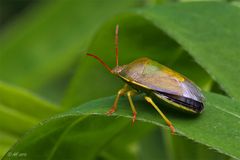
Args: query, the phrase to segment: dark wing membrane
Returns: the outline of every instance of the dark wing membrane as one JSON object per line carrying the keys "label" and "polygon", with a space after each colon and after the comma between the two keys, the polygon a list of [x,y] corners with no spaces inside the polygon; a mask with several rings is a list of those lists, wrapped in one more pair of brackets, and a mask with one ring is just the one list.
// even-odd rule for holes
{"label": "dark wing membrane", "polygon": [[196,101],[202,102],[203,100],[203,96],[197,86],[195,85],[189,80],[180,74],[156,62],[146,58],[142,58],[135,61],[130,64],[125,68],[123,70],[120,74],[126,78],[130,80],[145,86],[152,90],[177,96],[195,100]]}
{"label": "dark wing membrane", "polygon": [[155,94],[159,94],[165,96],[163,97],[175,103],[188,108],[191,110],[196,111],[194,112],[200,113],[204,108],[204,106],[202,102],[195,101],[195,100],[183,97],[178,96],[165,93],[156,92]]}

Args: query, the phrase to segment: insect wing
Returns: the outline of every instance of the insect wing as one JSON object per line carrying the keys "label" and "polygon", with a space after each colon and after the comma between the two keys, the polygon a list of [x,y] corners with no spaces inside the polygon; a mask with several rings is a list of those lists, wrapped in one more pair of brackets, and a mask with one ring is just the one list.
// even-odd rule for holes
{"label": "insect wing", "polygon": [[123,70],[121,74],[126,78],[131,80],[139,85],[147,87],[147,88],[152,90],[170,94],[184,97],[192,99],[201,102],[203,101],[203,96],[199,88],[192,82],[185,77],[167,67],[147,58],[141,58],[131,63]]}

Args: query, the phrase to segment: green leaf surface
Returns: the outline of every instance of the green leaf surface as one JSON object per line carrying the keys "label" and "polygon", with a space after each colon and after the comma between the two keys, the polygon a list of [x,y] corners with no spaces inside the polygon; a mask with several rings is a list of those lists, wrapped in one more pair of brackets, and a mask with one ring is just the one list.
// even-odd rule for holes
{"label": "green leaf surface", "polygon": [[[161,130],[159,129],[154,131],[153,132],[145,137],[140,141],[139,154],[138,156],[139,160],[173,160],[173,157],[174,153],[171,149],[171,152],[168,151],[170,151],[169,147],[171,144],[171,142],[169,138],[168,141],[165,141],[164,135],[163,131],[165,131],[167,130]],[[169,132],[167,131],[168,136],[169,134]],[[173,137],[172,135],[171,137]]]}
{"label": "green leaf surface", "polygon": [[219,154],[218,152],[201,144],[197,143],[185,138],[186,137],[176,136],[172,138],[172,146],[174,154],[172,156],[177,160],[192,160],[190,159],[199,160],[211,159],[224,160],[228,160],[231,158],[223,154]]}
{"label": "green leaf surface", "polygon": [[193,160],[191,159],[198,160],[215,160],[213,159],[222,160],[228,160],[231,158],[227,156],[209,148],[201,144],[200,144],[181,136],[171,136],[167,130],[161,130],[157,129],[151,134],[147,135],[144,139],[139,142],[141,142],[139,154],[139,159],[142,160]]}
{"label": "green leaf surface", "polygon": [[172,38],[176,40],[188,53],[192,55],[197,62],[203,66],[206,70],[223,88],[230,96],[239,99],[240,97],[240,76],[238,76],[240,68],[240,56],[239,52],[240,40],[240,31],[239,33],[240,23],[239,19],[240,15],[240,9],[228,3],[206,2],[193,2],[191,3],[182,3],[158,6],[150,7],[146,9],[139,10],[139,14],[145,17],[168,34]]}
{"label": "green leaf surface", "polygon": [[148,134],[152,132],[152,131],[155,127],[154,125],[150,125],[147,123],[137,123],[133,125],[135,126],[129,125],[129,120],[126,127],[122,128],[121,132],[108,144],[107,144],[98,157],[99,157],[105,160],[121,160],[126,159],[137,160],[139,152],[140,152],[138,142],[139,144],[139,140],[140,140]]}
{"label": "green leaf surface", "polygon": [[[78,107],[68,112],[52,118],[42,123],[37,127],[31,131],[8,152],[11,153],[17,152],[22,153],[27,153],[28,158],[33,159],[65,159],[63,158],[79,159],[79,157],[84,157],[84,159],[90,159],[96,156],[99,151],[103,149],[112,138],[117,135],[124,126],[130,125],[130,121],[124,118],[131,118],[132,114],[128,102],[126,98],[120,100],[119,106],[119,110],[110,117],[105,116],[105,113],[109,108],[113,102],[113,97],[110,97],[93,101]],[[240,136],[240,103],[223,96],[210,93],[205,93],[206,98],[205,109],[201,115],[197,116],[192,116],[177,112],[168,111],[167,116],[172,122],[176,129],[176,133],[203,144],[222,153],[235,158],[240,158],[240,153],[238,148],[240,139],[239,134]],[[137,98],[135,104],[137,107],[138,115],[137,120],[140,121],[145,122],[167,128],[164,122],[153,108],[140,98]],[[164,112],[167,112],[165,104],[161,107]],[[9,158],[10,154],[6,154],[5,159]],[[42,154],[38,154],[40,148]]]}

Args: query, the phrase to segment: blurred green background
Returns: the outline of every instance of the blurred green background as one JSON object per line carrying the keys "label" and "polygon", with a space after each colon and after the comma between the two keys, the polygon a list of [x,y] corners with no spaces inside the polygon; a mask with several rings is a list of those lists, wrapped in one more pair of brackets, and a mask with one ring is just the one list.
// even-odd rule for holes
{"label": "blurred green background", "polygon": [[[33,0],[0,0],[0,157],[7,159],[91,159],[116,160],[120,159],[159,160],[190,160],[195,159],[203,160],[207,159],[220,160],[239,158],[240,153],[236,151],[231,154],[231,147],[226,151],[216,148],[210,144],[202,144],[192,141],[193,137],[183,134],[171,135],[168,129],[160,128],[155,125],[139,121],[132,127],[129,119],[104,117],[92,117],[77,125],[76,135],[81,132],[89,131],[74,140],[74,133],[64,134],[72,124],[67,119],[42,129],[39,133],[49,133],[48,141],[54,145],[50,145],[39,138],[38,148],[31,147],[31,153],[25,153],[20,147],[30,146],[36,142],[26,139],[20,140],[14,151],[6,152],[31,128],[43,120],[60,113],[64,113],[91,100],[114,95],[124,84],[106,71],[99,63],[84,54],[89,53],[95,53],[111,66],[115,66],[115,56],[114,33],[116,24],[120,25],[119,36],[119,64],[126,64],[140,57],[149,57],[185,75],[206,92],[213,92],[233,98],[238,101],[240,96],[237,73],[239,73],[239,46],[240,34],[235,32],[240,25],[238,21],[240,13],[238,1],[217,0],[213,2],[192,0],[123,0],[119,1],[111,0],[61,0],[55,1]],[[102,133],[98,126],[114,125],[115,129],[108,129]],[[60,147],[61,141],[54,141],[57,139],[68,139],[64,147]],[[85,139],[92,139],[95,143],[84,146]],[[101,138],[105,136],[110,137],[102,143]],[[200,136],[209,136],[204,134],[204,130],[200,130]],[[53,129],[63,126],[60,130]],[[44,152],[51,149],[52,153]],[[63,133],[60,137],[57,133]],[[219,62],[226,59],[224,63]],[[239,137],[238,131],[235,135]]]}

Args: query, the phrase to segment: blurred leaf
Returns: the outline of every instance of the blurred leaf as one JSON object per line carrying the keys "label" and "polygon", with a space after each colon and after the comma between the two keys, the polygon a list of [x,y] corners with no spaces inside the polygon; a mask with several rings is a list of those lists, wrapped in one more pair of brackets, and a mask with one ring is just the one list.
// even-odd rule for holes
{"label": "blurred leaf", "polygon": [[238,76],[240,68],[240,56],[239,52],[240,40],[240,35],[239,31],[240,25],[239,16],[240,18],[240,9],[227,3],[207,2],[196,2],[194,3],[182,3],[152,7],[140,10],[138,13],[146,18],[164,31],[174,39],[186,50],[192,55],[197,62],[203,66],[206,70],[223,88],[229,95],[240,99],[240,77]]}
{"label": "blurred leaf", "polygon": [[59,107],[44,100],[23,89],[11,86],[4,83],[0,82],[0,138],[0,157],[2,157],[12,144],[22,135],[30,128],[38,123],[39,121],[59,112],[63,110],[59,108]]}
{"label": "blurred leaf", "polygon": [[171,140],[173,148],[173,152],[172,156],[177,160],[193,160],[191,159],[198,160],[213,159],[222,160],[226,160],[231,158],[223,154],[219,154],[218,152],[201,144],[197,143],[194,142],[184,137],[178,136],[174,136],[172,140]]}
{"label": "blurred leaf", "polygon": [[47,117],[60,111],[61,109],[57,106],[44,100],[29,92],[23,89],[16,87],[11,86],[4,83],[0,82],[0,104],[4,105],[8,107],[8,109],[16,110],[20,112],[33,117],[37,119],[42,119]]}
{"label": "blurred leaf", "polygon": [[21,135],[22,134],[29,129],[29,128],[38,123],[38,120],[35,118],[24,114],[18,111],[11,109],[8,107],[0,104],[0,124],[0,129],[5,131],[5,130],[11,133],[13,133],[17,135]]}
{"label": "blurred leaf", "polygon": [[8,134],[10,133],[5,133],[2,131],[0,131],[0,138],[1,136],[0,141],[0,158],[2,158],[7,152],[14,143],[16,143],[18,137],[13,135]]}
{"label": "blurred leaf", "polygon": [[240,2],[237,0],[235,1],[231,1],[231,4],[235,6],[240,7]]}
{"label": "blurred leaf", "polygon": [[[159,129],[153,132],[145,137],[145,138],[140,141],[140,149],[139,154],[138,156],[139,160],[170,160],[170,157],[167,156],[172,156],[175,154],[172,151],[170,155],[168,155],[167,149],[168,151],[168,149],[166,141],[164,141],[163,132],[162,132],[163,130],[162,129],[160,133],[159,130]],[[169,141],[168,143],[170,143]]]}
{"label": "blurred leaf", "polygon": [[[11,156],[12,153],[26,153],[29,159],[79,159],[79,157],[86,159],[93,159],[97,154],[101,150],[121,131],[128,125],[130,125],[130,121],[126,120],[123,118],[113,118],[116,116],[131,118],[131,110],[126,98],[121,100],[119,104],[119,109],[112,118],[105,116],[105,112],[109,109],[113,101],[113,97],[96,100],[73,109],[71,111],[49,119],[41,124],[30,132],[9,151],[5,158],[17,159]],[[176,133],[198,142],[227,155],[236,158],[240,158],[240,153],[238,149],[240,137],[240,124],[239,126],[240,118],[240,103],[223,96],[210,93],[205,93],[206,99],[205,110],[200,116],[196,117],[184,115],[183,113],[168,114],[169,119],[172,121],[176,129]],[[138,114],[137,120],[168,128],[156,112],[146,103],[138,99],[136,103]],[[166,105],[161,105],[164,112],[166,111]],[[38,154],[40,149],[42,154]]]}
{"label": "blurred leaf", "polygon": [[[118,22],[120,26],[119,35],[119,59],[120,65],[129,63],[134,60],[141,57],[148,57],[156,60],[168,66],[171,66],[181,73],[183,73],[196,83],[206,89],[209,89],[208,85],[211,79],[205,71],[195,63],[193,59],[189,56],[184,51],[177,43],[160,30],[141,17],[130,14],[126,14],[114,19],[110,21],[102,27],[94,39],[89,49],[89,53],[94,53],[101,57],[108,64],[112,67],[115,66],[115,56],[114,33],[115,26]],[[79,66],[73,79],[69,86],[69,87],[63,102],[64,106],[69,107],[76,106],[84,102],[101,97],[111,95],[123,86],[123,83],[112,75],[94,59],[86,56],[81,57]]]}
{"label": "blurred leaf", "polygon": [[139,149],[138,142],[141,139],[147,134],[151,133],[151,131],[155,128],[154,125],[150,125],[147,123],[136,123],[133,125],[129,125],[120,132],[119,133],[108,145],[106,145],[102,152],[100,154],[100,158],[104,159],[105,160],[120,160],[127,159],[131,160],[138,159],[138,155],[140,151]]}
{"label": "blurred leaf", "polygon": [[16,22],[12,22],[6,30],[2,31],[0,41],[0,70],[1,80],[5,81],[35,90],[37,90],[47,82],[65,73],[73,64],[78,58],[78,54],[85,52],[92,38],[96,31],[103,22],[117,13],[122,11],[138,2],[134,0],[131,1],[127,0],[117,1],[108,0],[102,1],[94,0],[90,1],[86,0],[76,1],[58,0],[60,1],[44,1],[41,5],[35,6],[28,11],[25,15],[19,18]]}

